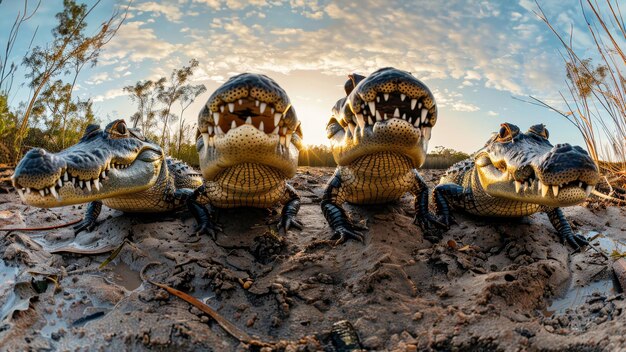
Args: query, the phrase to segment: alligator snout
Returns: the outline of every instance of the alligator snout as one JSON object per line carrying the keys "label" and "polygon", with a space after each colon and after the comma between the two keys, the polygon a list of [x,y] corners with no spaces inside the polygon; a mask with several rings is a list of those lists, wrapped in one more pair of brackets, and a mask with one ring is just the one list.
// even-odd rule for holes
{"label": "alligator snout", "polygon": [[21,187],[26,187],[38,189],[43,189],[52,185],[61,174],[61,172],[66,166],[65,160],[52,153],[40,148],[37,148],[29,150],[17,166],[13,178],[13,183],[16,188]]}
{"label": "alligator snout", "polygon": [[568,143],[555,145],[548,153],[546,153],[539,163],[538,168],[542,180],[544,184],[555,185],[561,186],[571,182],[582,182],[588,185],[595,185],[598,181],[599,176],[597,168],[594,162],[585,150],[578,146],[572,146]]}

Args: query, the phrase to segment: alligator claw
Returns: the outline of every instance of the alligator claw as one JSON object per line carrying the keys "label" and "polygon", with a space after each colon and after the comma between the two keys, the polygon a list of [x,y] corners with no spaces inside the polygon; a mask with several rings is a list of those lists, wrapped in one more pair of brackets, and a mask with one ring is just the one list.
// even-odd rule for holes
{"label": "alligator claw", "polygon": [[345,242],[349,239],[353,239],[359,241],[363,243],[365,238],[363,234],[357,231],[352,228],[341,227],[337,227],[334,232],[334,234],[331,238],[331,240],[335,240],[334,246],[341,244]]}
{"label": "alligator claw", "polygon": [[84,218],[84,219],[80,221],[77,225],[73,226],[75,236],[76,235],[85,230],[89,232],[93,231],[97,226],[96,220],[95,220]]}
{"label": "alligator claw", "polygon": [[449,229],[451,223],[455,220],[450,216],[446,218],[439,219],[434,216],[430,213],[427,214],[422,216],[416,215],[413,221],[415,225],[419,226],[423,231],[427,231],[432,230],[436,228],[445,229],[445,230]]}
{"label": "alligator claw", "polygon": [[303,229],[303,224],[293,216],[285,215],[283,215],[280,219],[278,225],[278,229],[279,233],[283,234],[287,232],[289,229],[294,228],[301,230]]}
{"label": "alligator claw", "polygon": [[211,237],[215,242],[217,235],[218,232],[222,232],[222,228],[218,225],[215,223],[211,221],[205,221],[197,226],[194,230],[195,234],[198,236],[206,234],[207,235],[211,236]]}
{"label": "alligator claw", "polygon": [[564,236],[563,235],[565,242],[566,240],[568,244],[574,248],[574,251],[571,253],[576,253],[580,251],[582,247],[586,247],[589,243],[582,235],[569,233]]}

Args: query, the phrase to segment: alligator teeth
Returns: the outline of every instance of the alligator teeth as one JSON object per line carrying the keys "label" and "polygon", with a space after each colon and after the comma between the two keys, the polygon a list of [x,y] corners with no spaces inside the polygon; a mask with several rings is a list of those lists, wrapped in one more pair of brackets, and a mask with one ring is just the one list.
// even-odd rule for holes
{"label": "alligator teeth", "polygon": [[286,135],[287,133],[287,127],[283,127],[281,130],[281,135]]}
{"label": "alligator teeth", "polygon": [[79,186],[80,188],[84,188],[84,181],[82,180],[79,181]]}
{"label": "alligator teeth", "polygon": [[274,116],[274,125],[277,126],[278,126],[279,123],[282,116],[282,114],[280,113],[275,113]]}
{"label": "alligator teeth", "polygon": [[406,95],[404,94],[400,94],[401,101],[404,101],[406,97]]}
{"label": "alligator teeth", "polygon": [[225,109],[225,108],[223,105],[218,108],[220,108],[220,112],[223,113]]}
{"label": "alligator teeth", "polygon": [[418,109],[421,109],[422,107],[422,103],[420,103],[422,102],[418,103]]}
{"label": "alligator teeth", "polygon": [[515,182],[514,180],[514,182],[516,193],[520,193],[520,191],[522,187],[522,186],[521,182],[516,180]]}
{"label": "alligator teeth", "polygon": [[50,187],[49,190],[52,195],[58,200],[60,200],[60,198],[54,187]]}
{"label": "alligator teeth", "polygon": [[279,126],[276,126],[272,132],[272,134],[273,134],[277,135],[279,130]]}
{"label": "alligator teeth", "polygon": [[373,121],[371,116],[368,116],[368,124],[370,125],[374,125],[374,121]]}
{"label": "alligator teeth", "polygon": [[529,186],[529,183],[528,182],[524,182],[523,185],[523,190],[524,192],[528,190]]}
{"label": "alligator teeth", "polygon": [[263,114],[266,109],[267,104],[263,102],[264,103],[260,103],[260,113]]}
{"label": "alligator teeth", "polygon": [[354,125],[351,123],[349,123],[348,126],[352,135],[354,135],[355,125]]}
{"label": "alligator teeth", "polygon": [[399,118],[400,116],[399,110],[397,107],[394,111],[393,117]]}
{"label": "alligator teeth", "polygon": [[291,142],[292,134],[290,133],[285,136],[285,146],[289,146],[289,145]]}
{"label": "alligator teeth", "polygon": [[578,186],[580,187],[578,188],[582,188],[583,186],[583,185],[582,181],[580,181]]}
{"label": "alligator teeth", "polygon": [[85,183],[87,189],[90,193],[92,191],[91,187],[91,183],[88,179]]}
{"label": "alligator teeth", "polygon": [[403,113],[402,118],[403,120],[407,120],[407,117],[405,113]]}
{"label": "alligator teeth", "polygon": [[553,193],[555,197],[558,196],[559,190],[559,186],[557,185],[553,185],[552,188]]}
{"label": "alligator teeth", "polygon": [[255,100],[255,106],[258,107],[259,107],[260,103],[259,100]]}
{"label": "alligator teeth", "polygon": [[58,186],[62,188],[63,186],[63,181],[59,178],[57,181],[57,184],[60,185]]}
{"label": "alligator teeth", "polygon": [[239,99],[238,102],[239,105],[242,105],[243,104],[243,100],[241,99]]}
{"label": "alligator teeth", "polygon": [[28,187],[26,189],[26,194],[30,194],[31,193],[31,189],[32,188]]}
{"label": "alligator teeth", "polygon": [[422,127],[421,130],[422,135],[426,140],[430,140],[431,136],[431,132],[432,128],[430,127]]}
{"label": "alligator teeth", "polygon": [[246,119],[245,123],[248,124],[252,124],[252,121],[251,116],[248,116]]}
{"label": "alligator teeth", "polygon": [[375,114],[376,118],[376,121],[381,121],[382,119],[382,118],[379,112],[377,110],[376,112],[376,116]]}
{"label": "alligator teeth", "polygon": [[426,109],[422,109],[421,112],[421,122],[422,124],[426,123],[428,110]]}
{"label": "alligator teeth", "polygon": [[228,108],[231,113],[235,112],[234,111],[235,104],[233,103],[228,103]]}
{"label": "alligator teeth", "polygon": [[106,170],[103,170],[102,173],[102,178],[105,179],[107,178]]}
{"label": "alligator teeth", "polygon": [[589,196],[594,189],[595,187],[596,186],[588,185],[585,190],[586,196],[589,197]]}
{"label": "alligator teeth", "polygon": [[231,121],[231,127],[229,128],[233,129],[237,128],[237,125],[235,121],[233,121],[235,120]]}
{"label": "alligator teeth", "polygon": [[221,127],[220,126],[216,126],[215,129],[215,135],[223,135],[224,133]]}
{"label": "alligator teeth", "polygon": [[19,195],[21,200],[23,201],[21,202],[25,202],[24,192],[21,189],[17,188],[16,190]]}
{"label": "alligator teeth", "polygon": [[417,105],[417,99],[411,99],[411,110],[414,110],[416,105]]}
{"label": "alligator teeth", "polygon": [[63,180],[66,182],[70,181],[69,180],[69,176],[67,171],[65,171]]}
{"label": "alligator teeth", "polygon": [[214,133],[214,127],[212,126],[208,126],[207,131],[209,135],[213,135]]}
{"label": "alligator teeth", "polygon": [[541,184],[541,192],[543,197],[546,197],[548,193],[549,189],[549,186],[546,185],[541,183],[540,186]]}
{"label": "alligator teeth", "polygon": [[368,104],[370,111],[370,112],[374,113],[372,112],[376,111],[375,106],[375,102],[371,101],[373,102],[368,102]]}
{"label": "alligator teeth", "polygon": [[273,115],[275,113],[275,109],[273,107],[270,109],[270,113]]}
{"label": "alligator teeth", "polygon": [[383,96],[385,101],[388,101],[389,97],[389,94],[388,93],[384,93]]}
{"label": "alligator teeth", "polygon": [[279,143],[283,145],[285,145],[286,139],[286,137],[281,135],[279,138]]}
{"label": "alligator teeth", "polygon": [[262,120],[259,125],[258,129],[264,132],[264,123]]}
{"label": "alligator teeth", "polygon": [[219,124],[220,113],[216,112],[213,113],[214,124],[217,125]]}
{"label": "alligator teeth", "polygon": [[98,179],[95,179],[93,180],[94,188],[99,191],[100,189],[100,183]]}
{"label": "alligator teeth", "polygon": [[359,127],[363,130],[365,126],[365,122],[364,117],[362,114],[357,114],[356,116]]}
{"label": "alligator teeth", "polygon": [[210,136],[212,137],[209,137],[209,145],[210,147],[214,147],[215,143],[214,142],[214,137]]}
{"label": "alligator teeth", "polygon": [[387,114],[385,112],[383,115],[384,120],[387,120],[388,118]]}
{"label": "alligator teeth", "polygon": [[209,144],[209,135],[206,133],[202,133],[201,135],[203,140],[203,144],[206,146],[210,145]]}
{"label": "alligator teeth", "polygon": [[418,118],[416,118],[414,123],[413,123],[415,127],[419,127],[420,125],[420,119]]}
{"label": "alligator teeth", "polygon": [[39,191],[39,192],[42,198],[43,197],[45,196],[45,193],[43,189],[42,189],[40,190]]}
{"label": "alligator teeth", "polygon": [[380,98],[378,95],[376,98],[376,102],[380,103],[378,102],[380,102]]}

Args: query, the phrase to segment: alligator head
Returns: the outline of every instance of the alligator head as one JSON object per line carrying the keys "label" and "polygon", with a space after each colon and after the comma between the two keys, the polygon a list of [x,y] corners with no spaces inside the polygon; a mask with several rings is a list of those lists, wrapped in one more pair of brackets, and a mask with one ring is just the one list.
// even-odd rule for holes
{"label": "alligator head", "polygon": [[162,168],[164,157],[162,149],[144,138],[138,130],[128,128],[123,120],[116,120],[107,125],[103,131],[98,125],[89,125],[78,143],[57,153],[52,153],[40,148],[30,150],[19,163],[12,178],[13,183],[24,203],[39,207],[53,207],[81,203],[139,192],[147,189],[154,185]]}
{"label": "alligator head", "polygon": [[196,147],[199,154],[200,166],[205,180],[212,180],[224,169],[243,163],[257,163],[276,168],[289,178],[295,175],[298,159],[298,154],[302,144],[302,135],[300,123],[285,91],[272,79],[264,75],[244,73],[231,78],[213,93],[199,115]]}
{"label": "alligator head", "polygon": [[327,132],[336,162],[340,165],[346,165],[364,155],[382,152],[396,152],[408,156],[416,167],[421,166],[425,159],[432,128],[436,124],[437,108],[433,95],[423,83],[407,72],[391,68],[381,68],[367,77],[353,74],[345,86],[347,96],[336,103],[333,109],[333,114],[327,126]]}
{"label": "alligator head", "polygon": [[499,132],[494,134],[482,149],[473,156],[479,181],[483,189],[492,196],[530,203],[554,207],[568,206],[579,203],[587,197],[599,180],[598,169],[586,151],[580,147],[567,144],[558,144],[554,146],[548,141],[549,134],[544,125],[534,125],[525,133],[521,133],[518,127],[508,123],[503,123]]}

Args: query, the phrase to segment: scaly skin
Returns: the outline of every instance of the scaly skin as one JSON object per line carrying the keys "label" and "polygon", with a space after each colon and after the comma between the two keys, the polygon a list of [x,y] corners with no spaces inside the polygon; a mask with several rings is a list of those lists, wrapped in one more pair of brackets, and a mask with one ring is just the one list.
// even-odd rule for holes
{"label": "scaly skin", "polygon": [[341,204],[345,201],[356,204],[378,204],[398,199],[407,192],[414,194],[416,212],[415,223],[427,231],[440,223],[428,212],[428,187],[415,169],[423,164],[431,134],[431,128],[436,124],[437,110],[433,95],[427,87],[409,73],[392,68],[382,68],[366,78],[355,74],[351,75],[345,86],[347,96],[335,104],[327,129],[334,158],[338,166],[326,189],[321,204],[323,212],[334,233],[332,238],[341,243],[348,239],[364,240],[361,229],[351,222]]}
{"label": "scaly skin", "polygon": [[525,133],[520,133],[519,127],[505,122],[498,133],[494,134],[483,148],[474,154],[471,158],[453,165],[440,180],[440,184],[434,188],[433,194],[437,214],[441,216],[442,222],[448,226],[452,222],[449,205],[474,215],[502,217],[520,217],[543,211],[547,214],[562,240],[567,241],[576,251],[581,246],[589,244],[582,236],[574,234],[560,208],[580,203],[588,196],[598,182],[599,176],[596,166],[585,150],[579,147],[566,144],[552,145],[548,140],[548,132],[543,125],[534,125]]}
{"label": "scaly skin", "polygon": [[229,208],[246,206],[264,208],[271,207],[279,203],[285,203],[278,226],[280,231],[285,231],[292,227],[301,228],[301,223],[295,218],[300,206],[300,200],[294,189],[285,181],[295,176],[302,135],[298,119],[286,93],[276,82],[264,75],[245,73],[231,78],[214,92],[200,113],[198,121],[197,146],[202,174],[206,183],[195,191],[194,199],[201,203],[208,204],[208,210],[196,214],[199,224],[198,233],[208,233],[214,238],[218,228],[209,215],[212,207]]}
{"label": "scaly skin", "polygon": [[103,131],[98,125],[89,125],[79,143],[57,153],[52,153],[40,148],[30,150],[19,163],[12,178],[14,186],[25,204],[46,208],[91,202],[88,207],[83,221],[74,227],[77,233],[83,230],[93,230],[103,203],[111,208],[127,212],[159,212],[172,211],[183,207],[195,188],[202,184],[201,175],[191,169],[185,163],[165,157],[162,150],[159,146],[144,138],[138,130],[128,128],[123,120],[116,120],[107,125]]}

